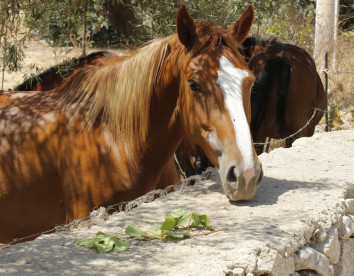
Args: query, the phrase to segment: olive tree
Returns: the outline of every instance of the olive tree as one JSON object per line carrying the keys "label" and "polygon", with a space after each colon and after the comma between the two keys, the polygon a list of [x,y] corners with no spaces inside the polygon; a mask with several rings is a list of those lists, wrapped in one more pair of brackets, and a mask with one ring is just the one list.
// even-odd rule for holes
{"label": "olive tree", "polygon": [[4,75],[5,71],[10,73],[16,71],[17,71],[21,68],[24,55],[24,43],[26,39],[27,35],[22,26],[22,8],[23,2],[16,0],[2,0],[0,3],[0,44],[1,52],[0,56],[1,66],[1,89],[3,89],[4,79]]}

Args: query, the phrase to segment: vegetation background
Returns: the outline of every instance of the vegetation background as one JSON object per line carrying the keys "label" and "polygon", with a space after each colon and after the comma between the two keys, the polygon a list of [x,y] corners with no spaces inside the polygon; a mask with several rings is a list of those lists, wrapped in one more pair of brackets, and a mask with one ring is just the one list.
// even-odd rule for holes
{"label": "vegetation background", "polygon": [[[181,4],[185,4],[194,18],[202,18],[208,21],[226,28],[235,22],[251,3],[255,9],[255,21],[251,31],[251,35],[263,38],[276,37],[279,41],[298,45],[312,54],[314,42],[315,14],[315,0],[226,0],[222,1],[206,0],[181,0],[177,1],[165,0],[0,0],[0,47],[1,89],[10,89],[27,78],[69,58],[87,54],[94,51],[105,49],[120,52],[126,47],[133,47],[141,44],[153,38],[165,36],[175,32],[176,27],[175,22],[177,10]],[[354,36],[354,3],[350,0],[340,0],[339,36],[336,48],[337,56],[335,68],[330,67],[329,77],[330,97],[330,110],[334,128],[340,127],[344,117],[354,112],[354,82],[353,78],[354,58],[354,48],[353,44]],[[324,72],[319,72],[322,78]]]}

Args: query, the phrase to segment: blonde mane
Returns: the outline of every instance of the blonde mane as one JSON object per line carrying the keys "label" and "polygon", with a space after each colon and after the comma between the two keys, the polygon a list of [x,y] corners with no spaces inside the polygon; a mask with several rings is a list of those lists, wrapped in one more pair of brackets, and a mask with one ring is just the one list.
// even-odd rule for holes
{"label": "blonde mane", "polygon": [[134,163],[134,156],[133,145],[140,148],[145,145],[148,133],[150,102],[160,70],[166,56],[168,49],[168,41],[171,41],[171,37],[155,40],[143,47],[132,52],[131,55],[122,57],[110,57],[105,60],[103,65],[99,66],[86,66],[76,71],[56,90],[60,96],[60,108],[70,107],[73,120],[79,116],[84,110],[85,115],[84,119],[85,127],[92,127],[98,119],[108,126],[111,142],[119,138],[123,140],[129,160]]}

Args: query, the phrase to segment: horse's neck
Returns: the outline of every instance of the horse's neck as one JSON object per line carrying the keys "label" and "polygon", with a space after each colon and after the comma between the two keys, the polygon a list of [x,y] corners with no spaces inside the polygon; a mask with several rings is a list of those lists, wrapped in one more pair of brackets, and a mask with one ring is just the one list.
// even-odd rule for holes
{"label": "horse's neck", "polygon": [[[148,142],[141,157],[141,164],[144,164],[142,175],[150,175],[153,173],[159,178],[170,162],[183,137],[178,109],[179,89],[179,76],[177,75],[170,78],[170,83],[159,83],[156,88],[155,93],[151,101],[150,120],[149,129]],[[176,183],[165,183],[169,185]]]}

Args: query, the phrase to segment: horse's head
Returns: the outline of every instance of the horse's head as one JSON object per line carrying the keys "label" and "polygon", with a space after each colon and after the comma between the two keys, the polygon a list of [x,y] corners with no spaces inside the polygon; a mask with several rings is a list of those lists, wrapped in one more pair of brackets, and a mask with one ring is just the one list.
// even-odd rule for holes
{"label": "horse's head", "polygon": [[237,49],[247,36],[254,18],[253,9],[251,5],[238,21],[227,30],[205,23],[196,25],[184,6],[181,6],[177,16],[177,31],[180,42],[185,46],[186,60],[181,78],[182,84],[180,106],[182,123],[186,133],[185,139],[192,144],[200,145],[210,161],[218,168],[224,190],[228,198],[234,201],[252,199],[263,178],[262,168],[254,149],[249,127],[251,117],[250,97],[251,89],[255,79],[252,73],[248,69],[245,61]]}

